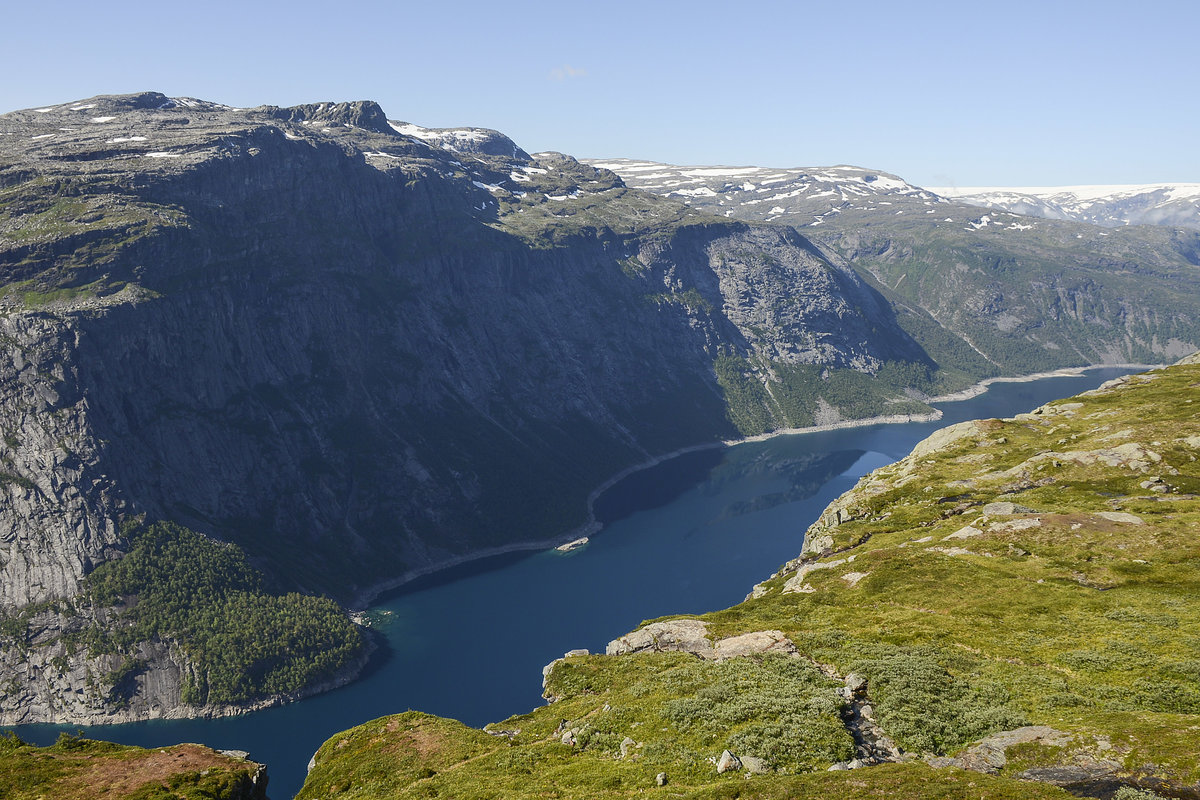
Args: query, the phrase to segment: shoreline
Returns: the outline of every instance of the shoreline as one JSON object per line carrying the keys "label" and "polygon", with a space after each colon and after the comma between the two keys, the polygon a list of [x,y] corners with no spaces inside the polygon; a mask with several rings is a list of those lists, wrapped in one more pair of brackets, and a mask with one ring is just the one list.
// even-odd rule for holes
{"label": "shoreline", "polygon": [[1163,364],[1112,363],[1078,367],[1071,367],[1021,376],[999,376],[985,379],[962,390],[929,398],[921,401],[927,403],[941,403],[965,401],[984,394],[992,384],[1028,382],[1055,377],[1075,377],[1092,370],[1109,368],[1118,369],[1139,369],[1143,371],[1163,367]]}
{"label": "shoreline", "polygon": [[[884,415],[773,431],[744,438],[706,442],[679,448],[623,469],[592,490],[587,497],[587,520],[574,529],[547,539],[515,542],[444,559],[423,567],[409,570],[393,579],[360,590],[343,607],[353,617],[368,611],[381,596],[422,578],[474,562],[506,555],[553,550],[558,546],[595,534],[604,527],[594,516],[594,503],[603,493],[628,476],[688,453],[768,440],[776,437],[808,434],[878,425],[931,422],[942,419],[944,413],[937,408],[925,413]],[[5,727],[32,724],[106,726],[161,719],[207,719],[234,716],[287,704],[342,687],[359,680],[384,650],[375,639],[377,633],[365,625],[367,645],[363,654],[320,683],[289,695],[277,695],[241,705],[203,707],[192,709],[181,706],[150,715],[115,714],[86,720],[74,719],[68,722],[8,723]],[[958,392],[926,399],[925,403],[957,402],[981,396],[992,383],[1031,382],[1045,378],[1078,376],[1092,370],[1110,368],[1147,370],[1163,365],[1128,364],[1099,364],[1020,376],[1003,376],[986,379]]]}
{"label": "shoreline", "polygon": [[[739,444],[765,441],[780,436],[800,435],[884,424],[920,423],[940,420],[944,414],[939,408],[926,413],[885,415],[827,423],[798,428],[787,428],[737,439],[719,440],[682,447],[623,469],[593,489],[587,497],[587,519],[577,527],[547,539],[512,543],[449,558],[421,568],[412,569],[393,579],[366,588],[356,593],[345,607],[352,614],[366,612],[381,595],[397,590],[418,579],[476,561],[516,553],[549,550],[583,537],[593,536],[604,527],[594,517],[594,504],[597,498],[624,478],[682,455],[704,450],[734,446]],[[1091,370],[1111,368],[1148,370],[1164,366],[1160,364],[1111,363],[1066,368],[1020,376],[999,376],[985,379],[960,391],[921,400],[927,404],[965,401],[983,395],[993,383],[1031,382],[1047,378],[1079,376]]]}

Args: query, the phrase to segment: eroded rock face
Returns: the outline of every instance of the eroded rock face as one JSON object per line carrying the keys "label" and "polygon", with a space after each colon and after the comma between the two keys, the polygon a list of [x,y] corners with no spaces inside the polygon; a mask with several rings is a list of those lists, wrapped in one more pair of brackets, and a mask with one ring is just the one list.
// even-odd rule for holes
{"label": "eroded rock face", "polygon": [[2,471],[0,475],[0,611],[73,595],[78,581],[94,565],[110,556],[119,538],[116,521],[126,506],[105,468],[106,446],[95,434],[92,403],[79,383],[78,328],[46,315],[28,314],[0,316],[0,336],[7,346],[0,356],[0,414]]}
{"label": "eroded rock face", "polygon": [[[14,725],[32,722],[75,722],[93,724],[119,723],[152,717],[177,716],[183,677],[190,666],[179,651],[161,642],[142,642],[133,653],[81,656],[59,640],[44,645],[42,639],[56,639],[60,633],[69,633],[82,627],[82,619],[61,616],[52,612],[42,612],[31,619],[29,629],[37,632],[27,648],[8,647],[0,651],[0,673],[9,676],[10,689],[0,695],[0,725]],[[113,675],[121,676],[115,682],[104,678]]]}

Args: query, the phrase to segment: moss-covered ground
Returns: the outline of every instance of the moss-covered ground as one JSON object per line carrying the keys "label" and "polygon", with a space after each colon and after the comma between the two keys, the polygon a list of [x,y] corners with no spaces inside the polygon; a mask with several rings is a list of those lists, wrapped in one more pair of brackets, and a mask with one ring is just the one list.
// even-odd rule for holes
{"label": "moss-covered ground", "polygon": [[[716,662],[679,652],[577,656],[557,662],[547,681],[553,704],[490,726],[489,733],[413,712],[377,720],[333,737],[322,748],[300,797],[604,798],[649,795],[704,798],[879,797],[1067,797],[1061,788],[1016,778],[1027,768],[1102,762],[1123,782],[1154,781],[1193,793],[1200,782],[1200,418],[1200,365],[1179,365],[1006,420],[964,423],[902,461],[871,474],[836,502],[808,534],[811,552],[757,587],[754,599],[702,617],[713,640],[758,630],[782,630],[795,645],[799,655],[761,655]],[[867,677],[874,720],[911,760],[830,773],[828,766],[854,757],[854,742],[843,723],[839,678],[853,671]],[[1069,737],[1055,744],[1030,743],[1009,747],[1006,764],[993,775],[925,764],[924,757],[958,754],[987,735],[1028,725],[1047,725]],[[716,773],[715,761],[723,749],[764,761],[766,774]]]}
{"label": "moss-covered ground", "polygon": [[253,779],[259,765],[197,745],[187,744],[167,748],[145,749],[85,739],[63,733],[55,744],[45,747],[29,745],[9,733],[0,738],[0,796],[8,800],[94,800],[98,798],[121,798],[125,800],[235,800],[254,797]]}

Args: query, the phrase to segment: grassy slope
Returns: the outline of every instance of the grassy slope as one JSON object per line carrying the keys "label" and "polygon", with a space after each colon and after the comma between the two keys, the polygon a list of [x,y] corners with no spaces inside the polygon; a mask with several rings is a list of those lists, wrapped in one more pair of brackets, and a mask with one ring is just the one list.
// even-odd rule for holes
{"label": "grassy slope", "polygon": [[[827,553],[806,558],[833,565],[797,581],[813,591],[783,592],[801,562],[792,562],[758,589],[759,598],[705,616],[712,639],[769,628],[786,632],[804,657],[763,656],[712,663],[681,653],[573,657],[557,664],[548,688],[562,700],[491,728],[521,731],[510,740],[414,712],[371,722],[332,738],[322,748],[301,797],[623,797],[655,792],[682,797],[906,796],[919,797],[1067,797],[1061,789],[1012,779],[1025,768],[1088,759],[1117,762],[1126,779],[1154,774],[1181,786],[1200,783],[1200,548],[1194,533],[1200,523],[1200,418],[1192,399],[1200,394],[1200,365],[1178,366],[1007,421],[992,420],[960,427],[961,436],[870,475],[832,507],[844,509],[841,525],[816,524],[809,538],[826,537]],[[1026,744],[1008,751],[1008,765],[995,777],[916,761],[828,773],[825,767],[852,752],[850,738],[838,723],[837,681],[825,678],[810,662],[867,676],[876,721],[910,755],[952,754],[989,733],[1028,724],[1047,724],[1074,737],[1062,748]],[[717,774],[710,760],[726,748],[768,760],[775,769],[766,775]],[[1038,512],[1005,514],[985,503],[1011,501]],[[1112,465],[1079,454],[1117,449]],[[625,736],[635,740],[626,758],[617,757]],[[562,730],[575,731],[576,746],[561,743]],[[658,771],[670,776],[665,790],[654,786]]]}
{"label": "grassy slope", "polygon": [[151,750],[77,738],[64,733],[53,746],[33,747],[10,735],[0,739],[0,796],[10,800],[37,800],[41,798],[60,800],[88,800],[101,797],[124,798],[131,800],[239,800],[257,797],[252,781],[260,765],[239,758],[225,755],[200,745],[188,744]]}

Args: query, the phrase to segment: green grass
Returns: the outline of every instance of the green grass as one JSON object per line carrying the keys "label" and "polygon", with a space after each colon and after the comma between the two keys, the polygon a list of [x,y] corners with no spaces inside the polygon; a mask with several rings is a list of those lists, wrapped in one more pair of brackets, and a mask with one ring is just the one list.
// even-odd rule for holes
{"label": "green grass", "polygon": [[91,800],[102,797],[123,798],[127,800],[238,800],[249,796],[256,765],[220,754],[199,745],[184,745],[150,750],[85,739],[63,733],[55,744],[45,747],[30,746],[11,733],[0,734],[0,796],[8,800]]}
{"label": "green grass", "polygon": [[[656,791],[676,797],[1067,797],[1061,789],[1014,780],[1023,769],[1101,758],[1122,764],[1119,776],[1131,783],[1153,776],[1184,787],[1200,780],[1200,541],[1200,450],[1185,439],[1200,436],[1200,414],[1189,400],[1200,383],[1200,366],[1180,366],[1116,388],[1013,420],[984,421],[942,448],[876,471],[836,503],[855,518],[815,533],[831,535],[835,558],[855,560],[807,574],[807,593],[782,593],[795,564],[766,582],[763,596],[702,617],[713,639],[759,630],[783,630],[803,657],[763,656],[712,663],[681,653],[574,657],[558,663],[547,681],[554,704],[490,726],[519,734],[493,738],[450,721],[420,716],[386,718],[334,737],[323,748],[302,797],[628,797]],[[843,702],[813,662],[844,675],[852,671],[866,676],[875,718],[886,734],[910,754],[953,754],[993,732],[1034,724],[1051,726],[1071,736],[1065,744],[1016,746],[998,777],[908,763],[829,773],[826,766],[852,756],[852,743],[839,717]],[[1140,442],[1163,457],[1148,473],[1104,464],[1081,465],[1055,453],[1099,450],[1123,442]],[[712,760],[725,748],[766,759],[772,770],[763,776],[717,775]],[[416,721],[441,736],[435,752],[387,729]],[[1039,512],[983,517],[982,507],[996,500],[1018,502]],[[1138,484],[1159,473],[1173,489],[1153,493]],[[1138,515],[1142,525],[1098,516],[1112,510]],[[971,524],[980,534],[946,539]],[[626,736],[635,742],[625,759],[618,755]],[[658,772],[668,773],[668,788],[654,788]],[[358,742],[370,731],[370,758]]]}

